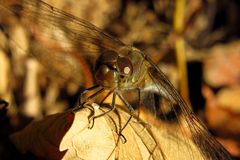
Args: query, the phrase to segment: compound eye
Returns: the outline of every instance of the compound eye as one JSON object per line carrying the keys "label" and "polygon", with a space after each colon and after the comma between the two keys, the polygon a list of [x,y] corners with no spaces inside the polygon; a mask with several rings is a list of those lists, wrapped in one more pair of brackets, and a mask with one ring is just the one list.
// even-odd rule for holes
{"label": "compound eye", "polygon": [[125,75],[131,75],[133,71],[133,67],[131,62],[128,58],[120,57],[117,59],[117,68],[120,73],[120,74]]}

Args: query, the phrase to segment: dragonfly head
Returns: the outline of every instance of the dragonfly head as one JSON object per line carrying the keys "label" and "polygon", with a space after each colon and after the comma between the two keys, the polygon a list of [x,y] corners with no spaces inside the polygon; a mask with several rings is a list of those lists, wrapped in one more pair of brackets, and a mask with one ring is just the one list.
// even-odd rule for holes
{"label": "dragonfly head", "polygon": [[118,86],[119,84],[119,82],[123,82],[125,81],[132,75],[133,71],[133,65],[131,61],[128,57],[122,56],[116,52],[114,51],[107,51],[103,53],[102,53],[100,57],[98,59],[96,63],[95,70],[95,77],[98,84],[105,87],[114,88]]}

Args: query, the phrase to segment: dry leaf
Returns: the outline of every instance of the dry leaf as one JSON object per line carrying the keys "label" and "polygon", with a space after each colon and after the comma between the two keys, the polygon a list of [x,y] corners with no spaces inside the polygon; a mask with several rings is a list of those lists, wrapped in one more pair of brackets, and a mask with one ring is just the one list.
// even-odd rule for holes
{"label": "dry leaf", "polygon": [[[222,105],[227,105],[228,102],[227,100],[231,101],[229,96],[232,94],[237,92],[237,90],[221,90],[220,94],[214,95],[213,91],[208,87],[204,85],[203,90],[203,94],[206,99],[206,109],[205,114],[206,112],[206,119],[210,128],[214,129],[215,130],[219,133],[235,135],[239,135],[240,133],[240,126],[239,122],[240,118],[236,111],[234,111],[234,106],[229,106],[231,105],[237,105],[237,101],[236,103],[232,102],[228,104],[228,106],[224,106]],[[236,95],[232,97],[231,98],[233,99],[237,99],[235,96],[238,96]],[[228,97],[223,97],[225,95]]]}
{"label": "dry leaf", "polygon": [[232,86],[230,87],[229,87],[221,89],[217,95],[217,100],[220,106],[220,107],[231,110],[232,112],[236,114],[240,114],[240,98],[239,100],[240,94],[240,86]]}
{"label": "dry leaf", "polygon": [[[191,159],[203,159],[200,153],[196,147],[184,138],[172,133],[162,130],[156,128],[140,121],[134,118],[132,118],[126,127],[122,132],[122,136],[120,136],[120,130],[126,123],[130,116],[127,112],[119,109],[119,108],[99,118],[95,119],[93,128],[89,129],[89,125],[91,125],[88,120],[89,115],[92,113],[89,108],[84,108],[75,113],[69,112],[48,116],[38,122],[34,122],[21,131],[12,135],[11,134],[11,139],[17,147],[22,153],[29,151],[39,157],[47,159],[109,159],[163,159],[163,157],[167,159],[184,159],[182,160]],[[94,109],[95,115],[103,114],[107,109]]]}
{"label": "dry leaf", "polygon": [[37,122],[34,122],[29,125],[24,129],[23,130],[18,132],[11,135],[10,138],[21,153],[31,152],[37,156],[37,157],[41,157],[47,159],[60,159],[63,157],[64,153],[59,151],[58,147],[60,143],[62,138],[66,132],[70,127],[72,123],[70,118],[75,116],[72,113],[68,112],[64,113],[63,113],[51,115],[46,117],[42,120]]}

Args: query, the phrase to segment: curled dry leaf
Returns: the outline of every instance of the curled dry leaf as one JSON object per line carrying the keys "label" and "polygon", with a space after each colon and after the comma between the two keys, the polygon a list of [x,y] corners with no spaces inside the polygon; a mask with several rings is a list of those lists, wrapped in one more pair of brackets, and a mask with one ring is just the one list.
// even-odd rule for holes
{"label": "curled dry leaf", "polygon": [[[93,128],[89,129],[89,127],[93,121],[88,122],[88,118],[93,112],[89,108],[84,108],[75,113],[69,112],[48,116],[38,122],[34,122],[21,131],[10,136],[10,138],[22,153],[29,151],[39,157],[47,159],[129,159],[164,159],[162,158],[171,159],[193,159],[191,158],[202,159],[201,155],[197,148],[196,148],[184,138],[172,133],[162,130],[156,128],[139,120],[132,118],[122,132],[120,132],[123,127],[126,123],[130,116],[129,114],[119,108],[105,115],[95,119]],[[97,110],[95,109],[93,114],[98,115],[106,111],[106,108]],[[191,152],[188,151],[191,146]]]}
{"label": "curled dry leaf", "polygon": [[11,141],[14,143],[18,150],[22,153],[31,152],[37,156],[37,157],[41,157],[46,159],[60,159],[64,156],[64,152],[60,152],[58,147],[60,143],[62,138],[66,132],[70,127],[72,123],[69,119],[71,119],[69,117],[74,116],[74,115],[68,112],[64,113],[63,113],[51,115],[46,117],[40,121],[31,123],[24,129],[23,130],[13,134],[10,137]]}
{"label": "curled dry leaf", "polygon": [[234,113],[239,115],[240,113],[240,98],[239,100],[240,92],[240,86],[232,86],[230,87],[229,87],[221,89],[217,95],[217,100],[220,106],[222,107],[230,110]]}
{"label": "curled dry leaf", "polygon": [[237,108],[237,107],[239,103],[238,100],[239,95],[238,92],[239,92],[237,88],[228,88],[221,90],[216,96],[214,93],[208,86],[204,86],[203,89],[203,94],[206,99],[206,119],[210,127],[215,130],[219,133],[235,135],[239,135],[240,133],[240,128],[239,119],[240,121],[239,112]]}
{"label": "curled dry leaf", "polygon": [[[214,92],[208,86],[204,86],[203,89],[203,95],[205,96],[206,100],[206,108],[205,112],[206,118],[208,124],[212,130],[217,131],[218,135],[216,136],[224,137],[226,138],[218,138],[218,139],[233,156],[239,157],[240,155],[239,148],[240,150],[238,138],[240,133],[240,123],[239,125],[240,118],[239,113],[237,108],[238,102],[237,97],[239,97],[239,94],[236,94],[239,92],[237,88],[228,88],[220,90],[218,94],[214,95]],[[231,137],[230,138],[225,136],[227,135],[231,135]],[[236,137],[235,139],[232,137]]]}

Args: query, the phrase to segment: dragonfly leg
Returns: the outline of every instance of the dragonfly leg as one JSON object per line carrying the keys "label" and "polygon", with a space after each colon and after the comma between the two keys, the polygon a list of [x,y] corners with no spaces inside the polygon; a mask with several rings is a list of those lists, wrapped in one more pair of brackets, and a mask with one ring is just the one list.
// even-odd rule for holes
{"label": "dragonfly leg", "polygon": [[105,89],[106,88],[102,88],[97,91],[85,99],[84,102],[82,99],[84,98],[82,98],[84,94],[91,90],[93,90],[99,87],[100,86],[94,86],[92,87],[91,87],[87,89],[82,93],[81,93],[78,103],[79,103],[75,108],[74,107],[72,111],[75,112],[82,108],[85,104],[87,104],[88,101],[94,98],[104,91]]}
{"label": "dragonfly leg", "polygon": [[123,130],[124,130],[130,121],[134,114],[134,110],[132,106],[127,102],[121,94],[117,92],[118,97],[121,99],[125,106],[127,106],[127,107],[130,111],[130,116],[125,124],[121,129],[119,132],[119,134],[123,139],[124,140],[123,143],[126,143],[126,137],[125,139],[124,135],[122,135]]}
{"label": "dragonfly leg", "polygon": [[82,108],[88,108],[90,111],[91,112],[89,116],[88,117],[88,121],[90,127],[91,120],[90,122],[91,117],[93,117],[95,113],[94,107],[92,105],[86,104],[82,106],[84,107]]}
{"label": "dragonfly leg", "polygon": [[84,94],[85,94],[89,91],[93,90],[99,87],[98,85],[94,85],[94,86],[84,89],[85,90],[81,93],[80,94],[79,98],[78,99],[78,105],[81,105],[83,101],[83,98]]}
{"label": "dragonfly leg", "polygon": [[[91,129],[92,128],[94,124],[94,120],[97,118],[101,117],[107,114],[115,109],[115,104],[116,94],[114,91],[113,95],[111,107],[109,110],[103,113],[96,116],[94,116],[90,117],[90,120],[92,120],[92,124],[89,128]],[[105,99],[110,95],[109,93]]]}
{"label": "dragonfly leg", "polygon": [[130,121],[133,116],[131,114],[127,121],[122,128],[121,128],[119,132],[119,136],[120,136],[123,144],[127,142],[127,140],[123,134],[122,135],[122,131],[126,128],[127,125]]}

